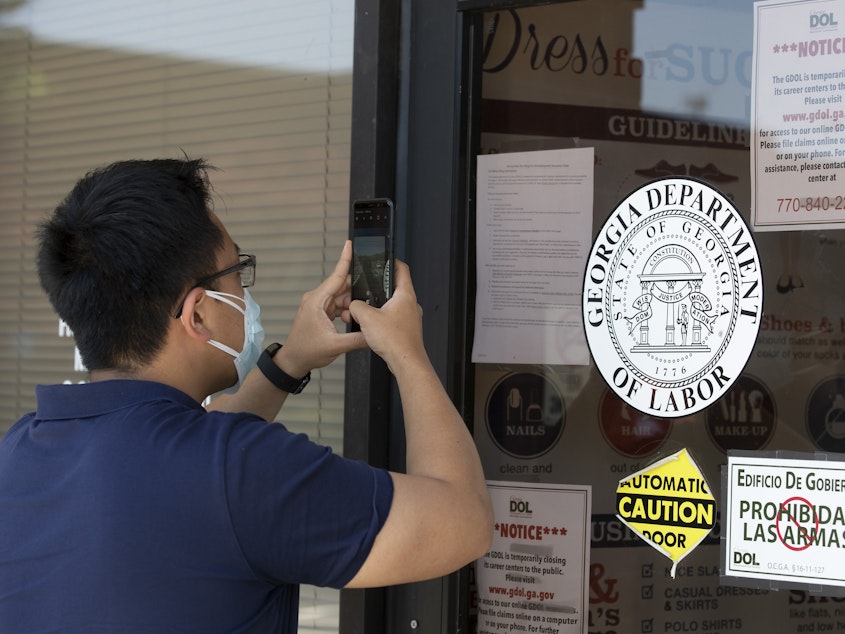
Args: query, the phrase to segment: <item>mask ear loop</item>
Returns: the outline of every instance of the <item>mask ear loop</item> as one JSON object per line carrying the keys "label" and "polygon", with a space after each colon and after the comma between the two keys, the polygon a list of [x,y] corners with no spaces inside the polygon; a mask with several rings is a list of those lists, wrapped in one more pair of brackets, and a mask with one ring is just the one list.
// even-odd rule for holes
{"label": "mask ear loop", "polygon": [[[225,303],[239,311],[242,315],[246,316],[246,308],[241,307],[229,298],[244,302],[246,305],[246,300],[232,294],[209,290],[206,290],[206,295]],[[241,354],[232,348],[214,339],[210,339],[206,342],[236,358]]]}
{"label": "mask ear loop", "polygon": [[208,339],[207,343],[231,355],[232,357],[237,358],[240,353],[236,351],[232,348],[222,343],[212,339]]}
{"label": "mask ear loop", "polygon": [[246,300],[235,295],[211,290],[205,290],[206,295],[210,296],[220,301],[229,305],[239,311],[242,315],[246,315],[246,308],[238,305],[232,299],[242,302],[246,305]]}

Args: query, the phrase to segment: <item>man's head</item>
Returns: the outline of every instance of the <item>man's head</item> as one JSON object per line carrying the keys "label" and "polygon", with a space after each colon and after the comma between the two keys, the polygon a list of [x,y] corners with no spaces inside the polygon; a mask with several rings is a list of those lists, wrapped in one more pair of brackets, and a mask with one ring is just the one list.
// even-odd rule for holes
{"label": "man's head", "polygon": [[89,370],[111,369],[132,370],[149,362],[162,348],[177,305],[194,283],[215,273],[226,233],[211,211],[211,193],[207,178],[208,165],[202,160],[157,159],[119,162],[85,175],[39,230],[38,270],[41,283],[57,313],[73,331],[82,359]]}

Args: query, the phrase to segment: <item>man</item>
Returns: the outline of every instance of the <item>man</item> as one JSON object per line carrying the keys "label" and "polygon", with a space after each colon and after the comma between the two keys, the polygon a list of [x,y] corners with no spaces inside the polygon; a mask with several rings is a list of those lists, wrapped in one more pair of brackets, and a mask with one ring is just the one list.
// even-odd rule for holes
{"label": "man", "polygon": [[[54,308],[72,329],[92,382],[84,385],[39,386],[36,412],[23,417],[0,442],[0,632],[294,632],[297,620],[298,583],[344,587],[369,587],[408,582],[444,575],[485,553],[492,534],[492,509],[473,442],[430,365],[422,343],[421,318],[407,266],[397,262],[395,296],[380,310],[349,300],[351,246],[347,241],[333,274],[304,297],[284,346],[271,345],[253,370],[261,329],[248,288],[255,279],[255,258],[241,253],[213,211],[203,160],[164,160],[120,162],[85,176],[39,231],[38,273]],[[403,404],[407,439],[407,474],[391,473],[337,456],[272,422],[289,393],[298,391],[310,370],[326,365],[343,353],[368,346],[383,358],[397,379]],[[338,332],[332,320],[351,316],[360,324],[361,332]],[[215,398],[208,412],[199,405],[207,396],[235,385],[237,392]]]}

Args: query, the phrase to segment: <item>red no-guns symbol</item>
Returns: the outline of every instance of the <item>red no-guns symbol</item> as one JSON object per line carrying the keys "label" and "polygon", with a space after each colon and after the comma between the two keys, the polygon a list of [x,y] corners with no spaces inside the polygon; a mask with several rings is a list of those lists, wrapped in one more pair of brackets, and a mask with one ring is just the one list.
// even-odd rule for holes
{"label": "red no-guns symbol", "polygon": [[[813,545],[819,526],[819,518],[812,504],[806,499],[799,497],[792,497],[782,503],[781,508],[776,517],[776,530],[779,539],[784,546],[793,551],[802,551]],[[781,530],[781,517],[795,525],[800,540],[790,540],[794,541],[803,541],[802,545],[792,545],[787,542]],[[812,533],[801,523],[814,523]]]}

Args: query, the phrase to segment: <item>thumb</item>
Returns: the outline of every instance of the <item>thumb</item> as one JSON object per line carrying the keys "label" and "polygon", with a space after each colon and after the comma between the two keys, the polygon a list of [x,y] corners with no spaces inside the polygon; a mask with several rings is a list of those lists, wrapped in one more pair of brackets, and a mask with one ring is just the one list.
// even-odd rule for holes
{"label": "thumb", "polygon": [[362,324],[362,318],[366,322],[369,318],[370,311],[378,310],[361,300],[353,300],[349,306],[349,311],[352,318],[360,325]]}

